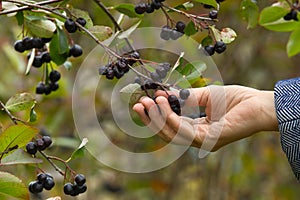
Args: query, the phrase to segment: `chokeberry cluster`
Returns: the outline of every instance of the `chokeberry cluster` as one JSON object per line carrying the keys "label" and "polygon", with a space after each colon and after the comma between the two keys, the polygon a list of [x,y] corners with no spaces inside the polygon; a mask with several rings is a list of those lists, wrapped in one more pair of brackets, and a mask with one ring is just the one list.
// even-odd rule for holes
{"label": "chokeberry cluster", "polygon": [[135,6],[135,11],[137,14],[152,13],[156,10],[160,9],[162,5],[162,2],[166,1],[164,0],[152,0],[151,4],[150,2],[146,3],[140,3]]}
{"label": "chokeberry cluster", "polygon": [[170,40],[168,39],[176,40],[181,37],[184,33],[184,30],[186,26],[184,22],[180,21],[179,20],[176,24],[175,28],[171,28],[171,27],[167,25],[163,26],[161,30],[160,37],[164,40]]}
{"label": "chokeberry cluster", "polygon": [[60,80],[61,76],[60,72],[59,72],[56,70],[52,70],[49,74],[48,78],[48,82],[44,83],[45,82],[39,82],[37,86],[36,87],[36,94],[43,94],[47,95],[51,93],[52,91],[56,91],[59,87],[58,81]]}
{"label": "chokeberry cluster", "polygon": [[128,72],[130,68],[129,66],[131,66],[135,64],[140,57],[139,53],[136,51],[135,51],[131,53],[126,57],[122,57],[113,62],[107,64],[103,66],[99,67],[99,75],[103,75],[107,77],[106,78],[111,80],[115,77],[118,79],[122,77],[123,77],[124,74]]}
{"label": "chokeberry cluster", "polygon": [[50,190],[55,186],[55,183],[53,177],[49,174],[44,173],[40,173],[39,175],[38,173],[36,180],[30,182],[28,188],[30,192],[35,194],[39,193],[43,191],[43,189]]}
{"label": "chokeberry cluster", "polygon": [[74,183],[71,183],[69,182],[65,184],[63,189],[65,194],[68,195],[72,196],[76,196],[82,193],[86,192],[87,189],[86,180],[85,176],[81,174],[78,174],[75,176]]}
{"label": "chokeberry cluster", "polygon": [[52,140],[51,137],[47,136],[43,136],[42,138],[39,138],[33,141],[28,142],[26,145],[26,149],[27,153],[32,154],[30,155],[35,155],[39,149],[39,151],[41,151],[45,150],[47,148],[52,144]]}
{"label": "chokeberry cluster", "polygon": [[14,49],[18,52],[22,53],[28,50],[30,50],[34,48],[38,49],[42,49],[46,43],[50,42],[51,40],[51,38],[43,38],[33,37],[29,37],[25,36],[22,40],[17,40],[14,44]]}
{"label": "chokeberry cluster", "polygon": [[218,41],[214,44],[216,45],[210,45],[204,46],[204,49],[206,53],[210,56],[214,54],[216,52],[220,54],[224,52],[226,49],[226,44],[222,41]]}
{"label": "chokeberry cluster", "polygon": [[86,25],[86,21],[85,19],[80,17],[81,18],[78,18],[74,21],[73,19],[69,18],[65,21],[64,26],[66,30],[70,33],[75,33],[78,29],[78,25],[77,27],[76,22],[82,26],[84,27]]}

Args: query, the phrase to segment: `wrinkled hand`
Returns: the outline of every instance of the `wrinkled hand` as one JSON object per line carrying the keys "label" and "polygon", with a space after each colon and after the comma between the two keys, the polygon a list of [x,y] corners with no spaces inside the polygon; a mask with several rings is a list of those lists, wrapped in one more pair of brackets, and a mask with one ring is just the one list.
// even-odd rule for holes
{"label": "wrinkled hand", "polygon": [[157,90],[155,103],[151,98],[146,97],[142,97],[139,102],[134,105],[133,110],[137,112],[144,124],[148,126],[152,131],[156,132],[164,141],[184,145],[189,145],[204,149],[208,151],[214,151],[229,143],[248,137],[257,132],[262,131],[267,131],[278,130],[278,124],[275,111],[274,100],[274,91],[263,91],[241,86],[211,86],[200,88],[190,89],[191,96],[185,101],[185,106],[205,106],[206,117],[193,119],[186,117],[176,115],[171,109],[168,102],[166,92]]}

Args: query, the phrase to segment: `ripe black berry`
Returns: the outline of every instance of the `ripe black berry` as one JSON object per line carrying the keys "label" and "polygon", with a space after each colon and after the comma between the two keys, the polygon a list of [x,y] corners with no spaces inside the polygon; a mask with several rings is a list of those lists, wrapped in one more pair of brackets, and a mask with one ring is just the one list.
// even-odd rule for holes
{"label": "ripe black berry", "polygon": [[47,149],[52,143],[52,140],[50,136],[43,136],[42,139],[44,141],[44,145],[46,146]]}
{"label": "ripe black berry", "polygon": [[51,61],[50,53],[48,52],[43,52],[41,55],[42,62],[45,63],[50,63]]}
{"label": "ripe black berry", "polygon": [[185,26],[186,26],[184,22],[180,21],[179,20],[176,24],[176,30],[181,33],[184,33]]}
{"label": "ripe black berry", "polygon": [[188,98],[190,94],[190,91],[186,89],[181,89],[179,93],[180,98],[184,100]]}
{"label": "ripe black berry", "polygon": [[170,33],[170,37],[172,40],[176,40],[182,36],[183,34],[182,33],[177,31],[178,30],[173,29]]}
{"label": "ripe black berry", "polygon": [[218,16],[218,11],[216,10],[211,10],[209,13],[209,18],[214,19],[216,19]]}
{"label": "ripe black berry", "polygon": [[52,70],[49,75],[49,80],[52,82],[56,82],[60,80],[61,76],[60,72],[56,71],[57,70]]}
{"label": "ripe black berry", "polygon": [[28,37],[24,37],[22,41],[25,48],[25,50],[29,50],[34,48],[34,44],[32,38]]}
{"label": "ripe black berry", "polygon": [[287,14],[284,16],[284,20],[288,21],[293,20],[298,21],[297,15],[298,11],[293,9],[294,10],[292,10]]}
{"label": "ripe black berry", "polygon": [[75,181],[78,186],[83,186],[81,185],[85,184],[86,180],[85,176],[82,174],[77,174],[75,177]]}
{"label": "ripe black berry", "polygon": [[167,70],[162,66],[158,66],[156,69],[156,73],[160,76],[161,79],[165,78],[167,74]]}
{"label": "ripe black berry", "polygon": [[134,83],[136,83],[140,85],[141,85],[141,81],[140,77],[136,76],[134,80]]}
{"label": "ripe black berry", "polygon": [[173,112],[174,112],[178,115],[181,115],[181,109],[179,104],[179,106],[175,105],[170,105]]}
{"label": "ripe black berry", "polygon": [[23,40],[19,40],[15,42],[14,45],[14,49],[18,52],[22,53],[26,50],[24,45],[22,41]]}
{"label": "ripe black berry", "polygon": [[32,38],[33,47],[36,48],[40,49],[44,47],[44,43],[41,38]]}
{"label": "ripe black berry", "polygon": [[38,68],[42,66],[43,62],[42,61],[42,57],[40,55],[36,55],[38,56],[35,56],[33,61],[32,66]]}
{"label": "ripe black berry", "polygon": [[45,90],[45,84],[42,82],[38,83],[38,85],[36,87],[36,94],[44,94]]}
{"label": "ripe black berry", "polygon": [[30,192],[35,194],[39,193],[43,191],[43,184],[38,181],[33,181],[29,183],[29,187],[28,187]]}
{"label": "ripe black berry", "polygon": [[81,56],[83,53],[83,51],[80,45],[76,44],[72,46],[69,51],[70,56],[77,57]]}
{"label": "ripe black berry", "polygon": [[67,195],[71,195],[71,194],[73,190],[73,185],[71,183],[67,183],[65,184],[63,189],[65,194]]}
{"label": "ripe black berry", "polygon": [[45,44],[51,41],[53,39],[51,38],[41,38],[44,44]]}
{"label": "ripe black berry", "polygon": [[44,141],[40,138],[36,140],[36,143],[35,141],[38,150],[42,151],[46,149]]}
{"label": "ripe black berry", "polygon": [[226,44],[222,41],[217,41],[214,47],[215,51],[218,53],[223,53],[226,49]]}
{"label": "ripe black berry", "polygon": [[85,184],[81,185],[83,186],[78,186],[77,189],[79,193],[83,193],[87,191],[87,185]]}
{"label": "ripe black berry", "polygon": [[55,186],[55,182],[54,182],[53,178],[48,176],[44,182],[43,181],[43,186],[46,190],[50,190]]}
{"label": "ripe black berry", "polygon": [[160,67],[161,66],[168,72],[171,68],[171,64],[167,62],[163,62],[165,63],[160,63]]}
{"label": "ripe black berry", "polygon": [[106,78],[112,80],[114,77],[114,73],[113,69],[109,68],[107,71],[106,76]]}
{"label": "ripe black berry", "polygon": [[160,34],[160,38],[164,40],[169,40],[170,38],[170,37],[172,30],[168,25],[164,25],[166,26],[163,26]]}
{"label": "ripe black berry", "polygon": [[47,84],[46,86],[45,84],[44,93],[46,95],[50,94],[52,90],[51,89],[51,88],[49,84]]}
{"label": "ripe black berry", "polygon": [[205,46],[204,49],[210,57],[212,55],[215,53],[215,47],[212,45],[207,45],[209,46]]}
{"label": "ripe black berry", "polygon": [[174,95],[169,95],[168,98],[168,102],[171,104],[175,104],[179,105],[179,103],[178,98]]}
{"label": "ripe black berry", "polygon": [[151,79],[155,82],[160,82],[161,80],[161,78],[159,74],[155,72],[151,72],[150,75]]}
{"label": "ripe black berry", "polygon": [[155,9],[153,5],[154,4],[147,4],[146,7],[146,13],[153,13]]}
{"label": "ripe black berry", "polygon": [[34,142],[30,142],[26,144],[26,150],[29,154],[33,155],[36,154],[37,150],[37,147],[35,143]]}
{"label": "ripe black berry", "polygon": [[37,180],[41,183],[42,183],[47,179],[47,175],[45,173],[41,173],[37,175]]}
{"label": "ripe black berry", "polygon": [[59,84],[56,82],[53,82],[49,83],[49,84],[51,91],[55,91],[59,89]]}
{"label": "ripe black berry", "polygon": [[86,24],[86,20],[84,18],[80,17],[81,18],[77,18],[76,21],[78,23],[82,26],[84,27]]}
{"label": "ripe black berry", "polygon": [[147,6],[145,3],[139,3],[141,4],[137,4],[135,7],[135,12],[138,14],[142,14],[146,12]]}
{"label": "ripe black berry", "polygon": [[66,29],[69,33],[73,33],[77,31],[77,27],[75,23],[72,19],[68,18],[65,22],[64,25]]}
{"label": "ripe black berry", "polygon": [[152,0],[152,3],[151,4],[154,8],[155,9],[157,10],[160,9],[160,8],[162,5],[160,1]]}
{"label": "ripe black berry", "polygon": [[98,70],[100,76],[101,75],[106,75],[107,71],[107,66],[105,65],[101,66],[100,66]]}

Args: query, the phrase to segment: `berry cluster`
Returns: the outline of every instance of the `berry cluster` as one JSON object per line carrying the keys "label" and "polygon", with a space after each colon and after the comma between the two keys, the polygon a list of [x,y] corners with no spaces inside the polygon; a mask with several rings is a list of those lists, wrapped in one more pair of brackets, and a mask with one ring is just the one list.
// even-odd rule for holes
{"label": "berry cluster", "polygon": [[59,87],[58,81],[60,80],[61,76],[60,72],[56,71],[57,70],[52,70],[49,74],[48,78],[49,82],[45,83],[40,81],[36,87],[36,94],[43,94],[47,95],[51,93],[52,91],[56,91]]}
{"label": "berry cluster", "polygon": [[204,49],[209,56],[213,55],[215,52],[219,53],[219,54],[224,52],[226,49],[226,44],[222,41],[218,41],[214,44],[216,45],[210,45],[204,46]]}
{"label": "berry cluster", "polygon": [[50,190],[55,186],[55,183],[53,178],[50,174],[40,173],[39,175],[38,173],[36,180],[31,182],[30,181],[28,188],[30,192],[35,194],[39,193],[43,191],[43,189]]}
{"label": "berry cluster", "polygon": [[156,10],[160,9],[162,5],[162,2],[166,1],[164,0],[152,0],[152,1],[150,4],[149,1],[146,5],[146,3],[140,3],[135,6],[135,11],[137,14],[152,13]]}
{"label": "berry cluster", "polygon": [[75,23],[75,21],[73,19],[69,18],[65,21],[64,25],[65,29],[70,33],[75,33],[77,31],[78,27],[77,28],[76,22],[79,24],[84,27],[86,24],[86,20],[83,18],[77,18]]}
{"label": "berry cluster", "polygon": [[50,42],[51,40],[51,38],[47,38],[29,37],[25,37],[21,40],[17,40],[14,44],[14,49],[18,52],[23,53],[25,51],[30,50],[34,48],[38,49],[42,49],[46,43]]}
{"label": "berry cluster", "polygon": [[184,22],[180,21],[179,20],[176,24],[175,28],[172,29],[171,27],[167,25],[163,26],[161,31],[160,36],[163,40],[170,40],[168,39],[176,40],[181,37],[184,33],[184,30],[186,26]]}
{"label": "berry cluster", "polygon": [[32,141],[26,144],[26,150],[29,154],[34,155],[36,154],[38,150],[41,151],[45,150],[47,148],[52,144],[52,140],[51,137],[47,136],[43,136],[42,138],[39,138],[34,141]]}
{"label": "berry cluster", "polygon": [[69,182],[65,184],[63,189],[65,194],[68,195],[72,196],[76,196],[82,193],[86,192],[87,189],[86,180],[85,176],[81,174],[77,174],[75,177],[74,182],[73,184]]}
{"label": "berry cluster", "polygon": [[99,70],[99,75],[105,75],[107,79],[108,79],[112,80],[115,76],[118,79],[122,77],[124,74],[128,72],[130,68],[129,67],[136,63],[140,56],[138,52],[134,51],[135,52],[131,53],[126,57],[122,57],[111,63],[109,63],[106,65],[100,67]]}

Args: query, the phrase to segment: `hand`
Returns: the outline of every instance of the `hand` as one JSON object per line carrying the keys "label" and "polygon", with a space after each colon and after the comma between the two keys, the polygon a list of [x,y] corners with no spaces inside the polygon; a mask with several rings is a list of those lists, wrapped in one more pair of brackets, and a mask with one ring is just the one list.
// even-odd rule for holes
{"label": "hand", "polygon": [[231,86],[211,86],[200,88],[190,89],[191,96],[185,102],[186,106],[205,106],[206,117],[193,119],[186,117],[176,115],[170,108],[167,98],[167,93],[163,91],[157,91],[155,103],[151,98],[146,97],[142,97],[138,103],[134,105],[133,110],[137,112],[144,124],[148,126],[152,131],[156,132],[161,138],[167,142],[171,141],[177,144],[185,145],[189,145],[204,149],[208,151],[215,151],[223,146],[235,141],[248,137],[259,131],[278,131],[278,124],[276,116],[274,101],[274,91],[263,91],[241,86]]}

